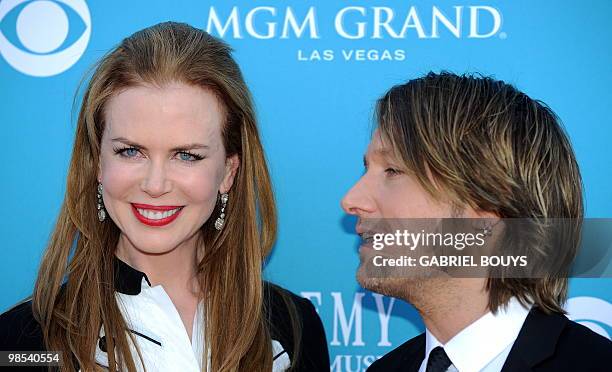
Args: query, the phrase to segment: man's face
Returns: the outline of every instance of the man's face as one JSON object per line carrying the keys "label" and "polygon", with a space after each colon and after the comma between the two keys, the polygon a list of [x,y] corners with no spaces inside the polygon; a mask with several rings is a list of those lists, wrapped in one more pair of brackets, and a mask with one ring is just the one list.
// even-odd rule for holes
{"label": "man's face", "polygon": [[[341,204],[346,213],[356,216],[358,220],[356,227],[356,232],[363,237],[374,231],[369,230],[371,221],[381,220],[388,221],[392,219],[426,219],[447,218],[453,216],[453,209],[450,203],[438,201],[423,188],[414,174],[398,159],[394,156],[391,148],[381,140],[380,133],[375,131],[364,158],[365,173],[343,198]],[[382,293],[399,297],[405,297],[405,291],[420,285],[414,279],[400,278],[373,278],[367,276],[365,263],[371,261],[366,258],[376,253],[370,244],[363,243],[359,250],[361,263],[357,273],[357,279],[361,286]]]}

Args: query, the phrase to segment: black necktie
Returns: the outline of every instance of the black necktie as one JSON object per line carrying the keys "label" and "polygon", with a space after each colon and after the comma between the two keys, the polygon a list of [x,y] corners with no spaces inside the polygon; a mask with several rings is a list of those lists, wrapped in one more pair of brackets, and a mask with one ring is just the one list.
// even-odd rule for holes
{"label": "black necktie", "polygon": [[426,372],[445,372],[449,367],[452,363],[451,361],[442,347],[436,347],[430,352],[426,368]]}

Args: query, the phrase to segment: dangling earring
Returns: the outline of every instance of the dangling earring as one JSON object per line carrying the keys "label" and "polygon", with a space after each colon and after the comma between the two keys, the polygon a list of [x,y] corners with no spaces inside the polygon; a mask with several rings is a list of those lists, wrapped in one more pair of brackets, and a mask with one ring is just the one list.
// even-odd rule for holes
{"label": "dangling earring", "polygon": [[97,202],[98,218],[100,222],[104,221],[106,217],[106,213],[102,200],[102,184],[98,182],[97,191]]}
{"label": "dangling earring", "polygon": [[220,231],[223,227],[225,223],[225,210],[229,197],[230,196],[226,193],[222,193],[220,197],[221,201],[221,210],[220,215],[216,220],[214,225],[216,229]]}

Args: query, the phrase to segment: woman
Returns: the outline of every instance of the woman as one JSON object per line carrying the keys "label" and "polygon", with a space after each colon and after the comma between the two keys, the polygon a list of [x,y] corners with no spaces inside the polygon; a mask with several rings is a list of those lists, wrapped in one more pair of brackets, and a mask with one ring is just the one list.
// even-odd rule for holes
{"label": "woman", "polygon": [[3,350],[46,350],[63,352],[63,370],[93,370],[101,366],[113,370],[239,371],[330,370],[324,331],[311,303],[262,281],[262,264],[276,237],[276,214],[268,171],[256,126],[250,94],[227,45],[204,32],[184,24],[167,22],[136,32],[102,59],[84,93],[68,177],[66,197],[48,248],[43,259],[31,301],[20,304],[0,317],[0,345]]}

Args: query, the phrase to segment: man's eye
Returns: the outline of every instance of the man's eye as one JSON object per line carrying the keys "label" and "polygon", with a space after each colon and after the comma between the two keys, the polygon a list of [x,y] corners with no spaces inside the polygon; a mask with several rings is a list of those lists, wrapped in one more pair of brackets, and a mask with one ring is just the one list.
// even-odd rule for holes
{"label": "man's eye", "polygon": [[385,168],[385,173],[389,176],[395,176],[400,174],[401,172],[401,171],[394,168],[387,168],[386,170]]}

